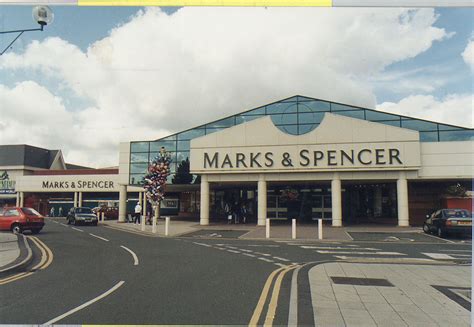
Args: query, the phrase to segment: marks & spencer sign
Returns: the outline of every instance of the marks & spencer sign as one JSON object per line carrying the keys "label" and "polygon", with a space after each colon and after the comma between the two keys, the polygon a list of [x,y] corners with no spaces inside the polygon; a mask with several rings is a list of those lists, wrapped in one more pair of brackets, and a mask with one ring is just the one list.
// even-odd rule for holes
{"label": "marks & spencer sign", "polygon": [[114,181],[84,181],[78,180],[80,181],[42,181],[42,189],[62,189],[66,190],[70,189],[77,190],[102,189],[106,190],[114,188]]}

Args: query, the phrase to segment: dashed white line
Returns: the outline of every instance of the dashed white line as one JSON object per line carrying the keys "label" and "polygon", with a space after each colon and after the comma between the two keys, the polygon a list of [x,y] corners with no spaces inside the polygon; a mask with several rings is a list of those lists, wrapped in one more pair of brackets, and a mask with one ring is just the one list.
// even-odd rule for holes
{"label": "dashed white line", "polygon": [[250,257],[254,257],[255,259],[256,256],[252,254],[246,253],[241,253],[244,255]]}
{"label": "dashed white line", "polygon": [[68,225],[61,223],[59,224],[66,227],[70,227]]}
{"label": "dashed white line", "polygon": [[244,252],[250,253],[254,252],[252,250],[244,249],[239,249]]}
{"label": "dashed white line", "polygon": [[126,247],[121,245],[120,247],[124,249],[129,252],[132,256],[134,260],[134,265],[139,265],[138,257],[137,256],[133,251]]}
{"label": "dashed white line", "polygon": [[316,252],[323,254],[346,254],[369,255],[397,255],[402,256],[407,254],[396,252],[366,252],[346,251],[331,251],[317,250]]}
{"label": "dashed white line", "polygon": [[264,256],[271,256],[271,254],[264,253],[258,252],[253,252],[256,254]]}
{"label": "dashed white line", "polygon": [[256,258],[263,261],[274,263],[273,262],[275,261],[266,258],[260,257]]}
{"label": "dashed white line", "polygon": [[72,229],[80,232],[85,232],[83,230],[73,227],[72,228]]}
{"label": "dashed white line", "polygon": [[447,254],[439,253],[421,253],[423,254],[434,259],[455,259],[455,258]]}
{"label": "dashed white line", "polygon": [[236,253],[240,253],[242,252],[238,251],[227,249],[227,252]]}
{"label": "dashed white line", "polygon": [[107,296],[116,290],[124,284],[124,281],[121,281],[118,283],[113,287],[101,295],[77,307],[55,318],[54,318],[47,322],[42,325],[51,325],[72,314],[94,303]]}
{"label": "dashed white line", "polygon": [[212,246],[207,244],[195,242],[192,242],[195,244],[207,247],[212,247]]}
{"label": "dashed white line", "polygon": [[330,250],[356,250],[354,249],[360,250],[364,250],[379,251],[382,249],[374,248],[362,248],[356,247],[358,248],[350,247],[333,247],[315,246],[301,246],[301,248],[308,249]]}
{"label": "dashed white line", "polygon": [[88,234],[90,235],[97,238],[102,240],[108,242],[109,240],[94,234],[90,233]]}
{"label": "dashed white line", "polygon": [[291,261],[289,259],[281,258],[282,257],[273,256],[273,258],[281,261],[287,261],[285,262]]}
{"label": "dashed white line", "polygon": [[280,267],[287,267],[287,265],[280,263],[274,263],[274,265],[276,265]]}

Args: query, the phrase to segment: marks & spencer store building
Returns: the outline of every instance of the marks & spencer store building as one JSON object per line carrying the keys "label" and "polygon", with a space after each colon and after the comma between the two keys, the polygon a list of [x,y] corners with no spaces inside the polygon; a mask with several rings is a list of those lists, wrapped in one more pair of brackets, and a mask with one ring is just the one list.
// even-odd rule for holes
{"label": "marks & spencer store building", "polygon": [[[295,96],[196,127],[158,140],[120,143],[119,181],[119,220],[124,220],[127,213],[127,200],[131,191],[141,199],[145,198],[140,191],[140,182],[150,162],[163,146],[171,154],[173,161],[166,199],[161,210],[162,214],[173,214],[195,218],[203,225],[226,219],[225,204],[236,208],[246,205],[250,221],[263,226],[266,219],[285,220],[295,218],[301,222],[310,223],[319,218],[331,221],[333,226],[363,223],[381,223],[404,226],[421,224],[426,214],[437,208],[450,206],[454,198],[456,205],[472,210],[472,187],[474,148],[474,130],[451,125],[381,112],[374,110],[300,96]],[[453,189],[465,191],[454,195]]]}

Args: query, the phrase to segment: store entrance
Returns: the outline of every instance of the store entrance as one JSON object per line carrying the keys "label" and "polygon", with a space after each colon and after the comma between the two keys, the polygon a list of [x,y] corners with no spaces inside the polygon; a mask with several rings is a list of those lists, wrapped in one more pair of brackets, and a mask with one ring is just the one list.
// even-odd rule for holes
{"label": "store entrance", "polygon": [[343,192],[343,225],[360,224],[383,224],[398,225],[397,210],[397,198],[396,183],[361,183],[359,184],[352,184],[342,185],[346,192]]}

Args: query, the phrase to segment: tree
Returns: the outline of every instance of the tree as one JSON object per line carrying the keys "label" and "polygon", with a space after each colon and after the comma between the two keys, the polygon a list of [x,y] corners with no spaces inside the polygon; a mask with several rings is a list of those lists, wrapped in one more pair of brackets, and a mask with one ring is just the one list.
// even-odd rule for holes
{"label": "tree", "polygon": [[173,185],[174,184],[190,184],[193,180],[193,176],[190,172],[190,165],[189,158],[186,158],[186,160],[182,160],[179,164],[175,175],[172,180]]}

